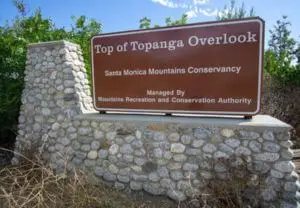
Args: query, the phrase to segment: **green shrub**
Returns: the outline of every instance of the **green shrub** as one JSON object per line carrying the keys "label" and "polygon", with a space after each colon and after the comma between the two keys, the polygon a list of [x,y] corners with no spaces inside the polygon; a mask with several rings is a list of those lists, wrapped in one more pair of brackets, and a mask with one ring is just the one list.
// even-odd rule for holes
{"label": "green shrub", "polygon": [[85,63],[89,78],[91,81],[90,56],[90,38],[94,35],[99,34],[101,29],[101,24],[94,20],[87,20],[85,16],[81,16],[78,18],[73,17],[75,25],[69,31],[64,28],[57,28],[52,22],[50,18],[44,18],[40,10],[35,11],[32,15],[26,16],[23,7],[19,7],[23,10],[21,12],[21,17],[16,17],[12,24],[0,27],[0,144],[8,142],[13,142],[15,137],[18,123],[17,120],[21,102],[21,95],[24,83],[24,74],[27,49],[27,45],[30,43],[34,43],[48,41],[60,40],[64,39],[79,44],[81,47]]}
{"label": "green shrub", "polygon": [[265,52],[265,65],[264,63],[265,72],[272,77],[274,81],[279,85],[292,85],[300,86],[300,65],[291,65],[291,60],[286,56],[286,52],[285,51],[277,55],[273,51],[269,50]]}
{"label": "green shrub", "polygon": [[287,20],[287,16],[283,16],[281,20],[278,20],[272,31],[270,29],[271,38],[268,44],[269,48],[265,53],[265,72],[277,81],[278,84],[283,85],[296,85],[300,86],[300,73],[299,64],[292,64],[296,60],[297,50],[295,49],[296,45],[296,41],[292,38],[290,36],[291,33],[288,26],[292,25]]}

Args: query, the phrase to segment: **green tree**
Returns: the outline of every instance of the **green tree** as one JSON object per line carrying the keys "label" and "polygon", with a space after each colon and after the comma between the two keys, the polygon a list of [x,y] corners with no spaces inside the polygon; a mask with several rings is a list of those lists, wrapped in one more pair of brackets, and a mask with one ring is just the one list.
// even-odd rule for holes
{"label": "green tree", "polygon": [[295,55],[297,59],[297,64],[300,65],[300,44],[298,44],[298,46],[295,52]]}
{"label": "green tree", "polygon": [[73,16],[72,18],[75,23],[75,24],[70,32],[70,35],[65,38],[66,39],[78,44],[81,46],[82,52],[84,59],[85,66],[87,70],[87,73],[90,85],[91,85],[91,69],[90,42],[91,37],[100,33],[101,31],[101,23],[98,22],[94,19],[92,19],[88,20],[85,16],[81,16],[77,18]]}
{"label": "green tree", "polygon": [[[175,26],[187,24],[187,21],[188,19],[186,14],[183,14],[180,18],[176,20],[172,20],[172,18],[170,17],[165,18],[165,26]],[[158,28],[162,26],[156,25],[151,26],[151,19],[147,18],[148,17],[143,17],[140,21],[139,29],[143,29]]]}
{"label": "green tree", "polygon": [[151,20],[149,18],[145,17],[144,16],[141,20],[140,18],[139,24],[140,22],[139,28],[142,29],[150,29],[151,25]]}
{"label": "green tree", "polygon": [[12,0],[13,5],[15,6],[19,13],[23,16],[25,16],[27,12],[27,9],[24,2],[22,1],[24,0]]}
{"label": "green tree", "polygon": [[101,24],[94,19],[88,20],[84,15],[77,18],[73,17],[74,24],[69,32],[63,28],[57,28],[52,22],[51,18],[44,18],[40,9],[36,10],[33,14],[27,15],[27,9],[23,2],[19,0],[13,0],[13,2],[20,14],[21,15],[16,17],[11,25],[0,26],[0,144],[9,141],[13,141],[16,134],[18,120],[17,122],[21,101],[21,95],[24,83],[24,74],[27,49],[27,44],[32,43],[57,40],[65,39],[78,44],[81,46],[86,67],[89,77],[91,73],[90,62],[90,38],[94,35],[99,34],[101,30]]}
{"label": "green tree", "polygon": [[278,20],[272,30],[270,30],[271,38],[268,43],[269,47],[265,54],[265,70],[270,76],[275,78],[280,84],[300,85],[300,72],[298,66],[291,64],[295,59],[296,49],[295,51],[296,42],[291,36],[291,32],[288,27],[292,24],[287,20],[287,16],[283,16],[282,19]]}
{"label": "green tree", "polygon": [[[52,35],[53,26],[52,21],[42,18],[41,11],[37,10],[31,17],[17,17],[15,21],[11,26],[7,25],[0,28],[0,101],[0,136],[1,140],[7,140],[12,137],[13,137],[17,128],[17,120],[20,104],[20,100],[24,82],[24,73],[26,57],[26,47],[28,43],[50,40],[54,38]],[[59,40],[61,37],[57,37]]]}
{"label": "green tree", "polygon": [[269,49],[276,53],[275,54],[279,55],[282,53],[286,53],[286,57],[287,55],[289,59],[292,59],[295,52],[295,46],[296,42],[293,38],[289,37],[291,36],[291,32],[288,27],[292,25],[291,24],[288,20],[287,22],[287,16],[283,16],[281,20],[277,20],[276,24],[272,30],[270,30],[271,39],[269,41],[268,46],[269,44]]}
{"label": "green tree", "polygon": [[165,19],[166,26],[175,26],[187,24],[188,19],[186,14],[183,14],[178,20],[174,20],[174,21],[169,17]]}
{"label": "green tree", "polygon": [[255,16],[255,12],[253,6],[248,13],[246,9],[245,10],[245,6],[244,1],[240,7],[237,7],[236,2],[235,0],[231,0],[229,7],[226,4],[224,8],[221,12],[219,12],[217,16],[217,20],[222,20],[220,21],[234,19],[239,19],[248,17],[252,17]]}

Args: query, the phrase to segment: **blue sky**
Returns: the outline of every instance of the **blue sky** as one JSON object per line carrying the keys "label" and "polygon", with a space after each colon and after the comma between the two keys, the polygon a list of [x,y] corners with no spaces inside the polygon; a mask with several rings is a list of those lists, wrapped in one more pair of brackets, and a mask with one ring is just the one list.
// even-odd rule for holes
{"label": "blue sky", "polygon": [[[225,4],[229,5],[230,0],[23,0],[29,9],[29,12],[33,12],[37,8],[41,8],[43,15],[52,19],[56,26],[69,28],[72,23],[71,16],[76,16],[85,15],[90,18],[94,18],[102,23],[102,28],[103,32],[112,32],[136,29],[138,28],[140,19],[145,16],[151,19],[154,24],[164,25],[164,18],[169,17],[177,20],[181,15],[185,13],[189,15],[189,23],[208,21],[212,21],[216,19],[215,15],[224,8]],[[300,4],[300,0],[244,0],[247,11],[253,6],[256,14],[266,21],[266,42],[270,33],[268,32],[282,15],[287,15],[289,20],[292,24],[292,35],[298,42],[300,39],[300,16],[299,12]],[[18,12],[14,7],[11,0],[1,0],[0,9],[0,26],[13,19]],[[237,4],[240,5],[242,1],[236,0]]]}

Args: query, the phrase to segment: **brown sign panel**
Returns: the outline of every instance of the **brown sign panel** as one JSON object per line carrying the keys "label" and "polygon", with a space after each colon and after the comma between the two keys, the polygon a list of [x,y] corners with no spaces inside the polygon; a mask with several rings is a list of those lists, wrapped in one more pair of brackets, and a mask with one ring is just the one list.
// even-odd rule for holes
{"label": "brown sign panel", "polygon": [[258,18],[220,22],[211,22],[174,27],[106,34],[93,37],[91,41],[92,57],[93,89],[94,105],[97,110],[154,112],[181,113],[253,115],[259,112],[260,106],[264,34],[264,22]]}

